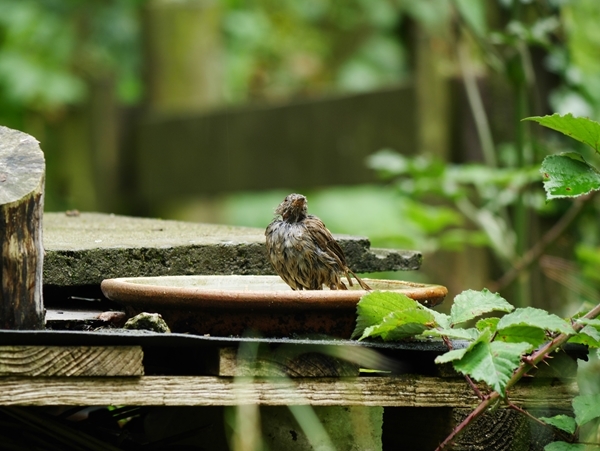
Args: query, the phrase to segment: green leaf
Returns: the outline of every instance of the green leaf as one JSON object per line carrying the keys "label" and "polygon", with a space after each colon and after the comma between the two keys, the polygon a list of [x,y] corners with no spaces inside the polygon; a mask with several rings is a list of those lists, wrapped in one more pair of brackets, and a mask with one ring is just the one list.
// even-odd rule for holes
{"label": "green leaf", "polygon": [[513,372],[518,366],[524,353],[530,352],[533,348],[529,343],[518,343],[490,342],[492,334],[489,330],[485,330],[475,342],[465,349],[453,350],[434,359],[436,363],[452,362],[455,369],[462,374],[466,374],[476,380],[484,382],[505,398],[505,388]]}
{"label": "green leaf", "polygon": [[505,388],[514,370],[518,367],[522,355],[532,350],[532,346],[527,343],[480,342],[462,359],[454,363],[454,369],[464,374],[469,374],[473,379],[485,382],[503,397],[505,397]]}
{"label": "green leaf", "polygon": [[575,415],[575,419],[578,425],[580,426],[596,418],[600,417],[600,394],[595,394],[593,395],[580,395],[575,397],[572,402]]}
{"label": "green leaf", "polygon": [[593,318],[593,319],[581,317],[576,320],[577,322],[585,325],[589,325],[597,329],[598,330],[600,330],[600,319],[596,318]]}
{"label": "green leaf", "polygon": [[568,433],[572,435],[575,431],[577,426],[574,418],[566,415],[558,415],[551,417],[540,417],[539,420],[551,425]]}
{"label": "green leaf", "polygon": [[495,333],[497,328],[497,325],[499,321],[499,318],[493,317],[491,318],[486,318],[479,320],[476,324],[476,328],[481,331],[488,329],[493,333]]}
{"label": "green leaf", "polygon": [[419,308],[428,312],[432,315],[435,321],[437,327],[442,328],[450,328],[451,326],[450,320],[450,316],[446,314],[437,311],[426,307],[422,305],[419,305]]}
{"label": "green leaf", "polygon": [[383,322],[384,318],[391,313],[396,311],[416,308],[420,304],[403,294],[390,292],[374,291],[363,296],[357,305],[357,324],[352,336],[353,338],[362,335],[366,328],[377,325]]}
{"label": "green leaf", "polygon": [[412,299],[402,294],[398,293],[376,291],[363,296],[357,306],[358,315],[357,322],[353,337],[360,335],[360,340],[369,337],[381,337],[385,340],[396,340],[420,334],[427,329],[438,326],[432,310],[427,309]]}
{"label": "green leaf", "polygon": [[576,343],[583,344],[589,347],[594,348],[600,348],[600,332],[592,326],[588,325],[582,328],[577,335],[573,336],[567,341],[571,343]]}
{"label": "green leaf", "polygon": [[529,326],[549,331],[570,334],[574,334],[575,332],[569,322],[564,320],[556,315],[552,314],[540,309],[529,307],[517,309],[513,312],[501,318],[497,327],[498,331],[513,326]]}
{"label": "green leaf", "polygon": [[536,347],[547,341],[544,330],[536,327],[526,326],[509,326],[497,331],[496,339],[500,341],[514,343],[529,343],[533,346]]}
{"label": "green leaf", "polygon": [[584,117],[575,117],[570,113],[563,116],[557,113],[550,116],[539,116],[524,118],[523,120],[535,121],[544,126],[560,132],[574,139],[589,145],[598,152],[600,152],[600,123],[594,121]]}
{"label": "green leaf", "polygon": [[469,351],[469,348],[465,348],[461,349],[451,350],[441,355],[436,357],[435,363],[438,364],[446,363],[459,360],[463,358],[465,354]]}
{"label": "green leaf", "polygon": [[455,339],[473,341],[477,339],[480,334],[478,330],[474,328],[465,329],[459,328],[443,328],[441,329],[432,329],[426,333],[427,335],[440,337],[444,336],[451,339]]}
{"label": "green leaf", "polygon": [[587,194],[593,191],[600,189],[600,173],[593,167],[586,162],[581,155],[575,152],[565,152],[560,154],[547,156],[543,161],[540,170],[543,177],[545,191],[548,199],[571,197],[575,197]]}
{"label": "green leaf", "polygon": [[466,322],[483,314],[495,311],[510,312],[515,308],[496,293],[492,293],[486,289],[481,290],[483,291],[467,290],[462,292],[454,298],[454,302],[451,308],[451,321],[454,325]]}
{"label": "green leaf", "polygon": [[544,447],[544,451],[584,451],[588,450],[587,445],[583,444],[569,443],[561,441],[553,442],[549,444]]}
{"label": "green leaf", "polygon": [[380,324],[374,325],[366,328],[359,340],[369,337],[375,337],[379,336],[386,341],[397,340],[421,334],[424,331],[430,327],[434,322],[433,315],[426,311],[418,308],[412,308],[393,312],[386,316]]}

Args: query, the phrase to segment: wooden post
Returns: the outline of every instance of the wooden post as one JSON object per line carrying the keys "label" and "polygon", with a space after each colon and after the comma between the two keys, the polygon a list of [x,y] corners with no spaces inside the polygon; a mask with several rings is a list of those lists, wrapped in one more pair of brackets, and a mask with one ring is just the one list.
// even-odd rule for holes
{"label": "wooden post", "polygon": [[45,166],[44,156],[36,139],[24,133],[0,126],[0,329],[41,329],[44,325],[44,313],[42,295],[42,269],[43,259],[42,224]]}

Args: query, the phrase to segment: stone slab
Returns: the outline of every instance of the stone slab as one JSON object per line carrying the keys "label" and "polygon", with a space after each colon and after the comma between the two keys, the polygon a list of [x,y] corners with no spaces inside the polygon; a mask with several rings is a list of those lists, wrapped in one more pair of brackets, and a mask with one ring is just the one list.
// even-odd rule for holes
{"label": "stone slab", "polygon": [[[45,284],[63,286],[96,285],[106,278],[173,275],[232,274],[261,275],[274,274],[266,255],[263,229],[122,216],[97,213],[79,213],[73,216],[62,213],[45,213],[43,218],[45,255],[43,276]],[[350,266],[357,272],[374,272],[419,269],[422,259],[421,252],[414,251],[371,249],[368,238],[344,235],[335,235],[346,255]]]}

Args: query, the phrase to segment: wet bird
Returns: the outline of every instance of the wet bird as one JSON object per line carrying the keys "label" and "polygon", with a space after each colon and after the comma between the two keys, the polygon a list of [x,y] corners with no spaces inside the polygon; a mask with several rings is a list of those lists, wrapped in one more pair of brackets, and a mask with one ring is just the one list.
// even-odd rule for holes
{"label": "wet bird", "polygon": [[347,265],[343,251],[323,222],[316,216],[307,214],[307,201],[305,196],[293,193],[287,196],[275,210],[276,217],[265,230],[267,254],[276,272],[293,290],[321,290],[324,285],[333,290],[338,289],[348,289],[341,279],[340,274],[344,274],[350,286],[353,286],[350,273],[364,290],[370,290],[369,286],[356,275]]}

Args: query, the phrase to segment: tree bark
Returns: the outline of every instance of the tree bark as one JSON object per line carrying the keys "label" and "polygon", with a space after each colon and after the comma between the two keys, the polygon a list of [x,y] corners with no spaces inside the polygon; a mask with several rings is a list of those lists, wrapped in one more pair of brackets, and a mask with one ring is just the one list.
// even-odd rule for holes
{"label": "tree bark", "polygon": [[44,314],[42,294],[42,269],[43,259],[42,226],[45,168],[44,156],[36,139],[24,133],[0,126],[0,329],[42,329],[44,325]]}

